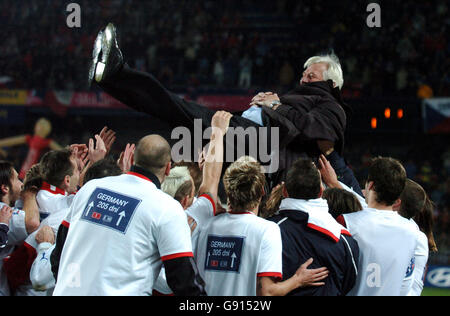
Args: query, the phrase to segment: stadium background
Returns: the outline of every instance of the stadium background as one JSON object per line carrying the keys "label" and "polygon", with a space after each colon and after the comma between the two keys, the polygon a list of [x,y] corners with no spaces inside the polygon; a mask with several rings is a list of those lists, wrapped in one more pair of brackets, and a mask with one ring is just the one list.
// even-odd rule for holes
{"label": "stadium background", "polygon": [[[48,117],[54,126],[51,137],[61,144],[84,143],[105,125],[115,130],[118,137],[112,153],[117,156],[128,142],[135,142],[144,135],[157,132],[170,139],[170,132],[164,122],[132,111],[95,88],[90,89],[87,84],[87,72],[93,42],[98,31],[110,21],[116,24],[122,50],[126,60],[133,67],[153,73],[171,90],[212,108],[223,107],[231,111],[242,111],[253,96],[260,91],[286,92],[297,84],[303,70],[302,66],[308,57],[333,50],[340,57],[346,82],[343,91],[344,98],[353,107],[354,113],[349,122],[346,138],[346,158],[359,180],[364,181],[370,157],[381,155],[399,158],[405,165],[409,177],[423,185],[435,203],[435,235],[440,251],[430,257],[430,264],[449,267],[450,263],[449,221],[450,209],[450,148],[449,135],[450,71],[449,10],[446,1],[344,1],[192,0],[138,1],[124,0],[94,1],[0,0],[0,138],[33,133],[34,122],[41,117]],[[382,22],[381,28],[368,28],[366,7],[369,2],[380,3]],[[5,148],[1,158],[13,161],[18,171],[28,151],[26,146]],[[66,6],[72,2],[79,3],[81,10],[81,28],[69,28],[66,23],[67,15]],[[423,294],[448,295],[446,290],[427,290]]]}

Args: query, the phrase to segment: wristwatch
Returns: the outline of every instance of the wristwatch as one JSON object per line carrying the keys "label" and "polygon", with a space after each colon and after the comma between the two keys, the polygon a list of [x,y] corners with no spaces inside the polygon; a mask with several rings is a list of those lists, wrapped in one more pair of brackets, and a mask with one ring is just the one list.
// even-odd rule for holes
{"label": "wristwatch", "polygon": [[271,101],[270,107],[273,108],[282,104],[281,103],[280,101],[273,101],[272,103]]}

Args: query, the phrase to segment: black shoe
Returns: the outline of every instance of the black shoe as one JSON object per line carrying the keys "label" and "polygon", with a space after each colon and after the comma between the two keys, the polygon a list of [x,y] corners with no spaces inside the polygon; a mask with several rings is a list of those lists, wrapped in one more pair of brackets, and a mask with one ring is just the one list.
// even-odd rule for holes
{"label": "black shoe", "polygon": [[95,80],[98,84],[105,80],[120,69],[124,65],[122,52],[120,50],[117,43],[116,29],[114,25],[110,23],[107,26],[104,31],[100,31],[95,42],[93,52],[93,58],[91,67],[89,73],[89,82],[90,84]]}

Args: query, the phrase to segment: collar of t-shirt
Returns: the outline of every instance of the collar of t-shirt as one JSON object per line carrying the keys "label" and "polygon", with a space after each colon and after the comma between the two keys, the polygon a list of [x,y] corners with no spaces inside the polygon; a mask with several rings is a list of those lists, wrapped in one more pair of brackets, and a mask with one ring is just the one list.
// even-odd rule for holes
{"label": "collar of t-shirt", "polygon": [[325,234],[332,238],[335,242],[339,241],[341,234],[347,235],[351,236],[349,232],[333,218],[329,212],[327,201],[323,199],[305,200],[287,198],[282,200],[280,207],[280,211],[287,210],[291,210],[300,211],[308,214],[308,227],[312,228]]}
{"label": "collar of t-shirt", "polygon": [[157,188],[160,189],[161,189],[161,184],[157,176],[156,176],[151,172],[143,168],[136,166],[132,166],[129,173],[127,174],[130,174],[138,176],[143,176],[147,178],[153,183],[154,183]]}

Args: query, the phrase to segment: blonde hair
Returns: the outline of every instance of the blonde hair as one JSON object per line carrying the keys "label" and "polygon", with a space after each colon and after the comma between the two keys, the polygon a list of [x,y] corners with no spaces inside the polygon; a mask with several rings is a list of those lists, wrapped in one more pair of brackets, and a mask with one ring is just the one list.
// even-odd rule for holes
{"label": "blonde hair", "polygon": [[254,209],[258,206],[264,193],[265,180],[265,176],[261,171],[261,165],[254,159],[245,155],[232,164],[226,171],[223,178],[223,182],[228,199],[228,204],[232,211],[242,212]]}
{"label": "blonde hair", "polygon": [[344,84],[344,80],[343,73],[339,58],[334,54],[329,54],[327,55],[315,56],[308,59],[303,67],[306,69],[312,65],[320,63],[324,63],[328,65],[328,69],[324,72],[323,76],[325,81],[332,80],[336,87],[342,88]]}
{"label": "blonde hair", "polygon": [[169,176],[167,176],[161,186],[162,191],[168,194],[177,200],[182,199],[185,195],[189,195],[192,191],[192,187],[191,176],[188,168],[183,166],[184,167],[176,167],[171,170]]}

